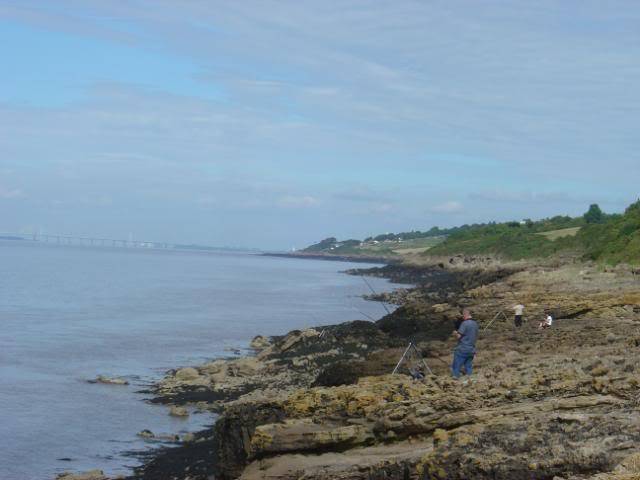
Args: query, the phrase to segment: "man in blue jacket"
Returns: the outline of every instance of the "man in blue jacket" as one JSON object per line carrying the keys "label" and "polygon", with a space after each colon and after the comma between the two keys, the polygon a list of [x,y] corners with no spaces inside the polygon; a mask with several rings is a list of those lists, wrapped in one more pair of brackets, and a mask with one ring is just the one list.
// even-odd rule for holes
{"label": "man in blue jacket", "polygon": [[454,334],[457,338],[458,342],[454,350],[452,369],[452,374],[455,379],[459,378],[461,374],[461,369],[463,366],[467,376],[472,375],[473,361],[476,351],[476,343],[478,335],[479,327],[477,323],[472,317],[469,309],[464,309],[462,313],[463,315],[463,320],[458,329],[454,330]]}

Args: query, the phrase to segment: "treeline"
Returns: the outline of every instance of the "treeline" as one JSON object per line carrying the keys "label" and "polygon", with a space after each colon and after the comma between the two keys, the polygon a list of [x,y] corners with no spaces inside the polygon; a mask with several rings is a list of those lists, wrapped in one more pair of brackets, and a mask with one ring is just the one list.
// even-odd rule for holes
{"label": "treeline", "polygon": [[[512,259],[543,257],[563,253],[578,256],[584,259],[615,263],[624,262],[636,264],[640,263],[640,199],[627,208],[623,214],[605,214],[597,204],[592,204],[581,217],[557,216],[536,220],[526,219],[521,221],[495,222],[462,225],[457,227],[442,229],[434,227],[429,230],[382,234],[368,237],[362,241],[355,239],[340,241],[334,237],[330,237],[306,248],[306,252],[351,253],[363,253],[374,243],[407,241],[432,237],[446,237],[443,242],[425,251],[423,255],[484,254],[493,254]],[[382,247],[388,253],[393,253],[390,247]]]}
{"label": "treeline", "polygon": [[409,240],[423,238],[447,235],[462,228],[465,228],[466,226],[450,228],[451,229],[441,229],[436,226],[427,231],[423,231],[415,230],[406,232],[394,233],[387,233],[368,237],[364,239],[364,242],[369,242],[376,241],[380,242],[385,241]]}
{"label": "treeline", "polygon": [[610,215],[597,222],[593,222],[581,230],[576,237],[576,241],[584,251],[584,257],[587,259],[604,261],[610,263],[624,263],[640,264],[640,199],[629,206],[622,215]]}
{"label": "treeline", "polygon": [[[623,214],[604,214],[597,204],[593,204],[583,216],[575,218],[559,216],[532,222],[511,222],[491,224],[480,226],[450,235],[445,241],[425,253],[430,255],[471,254],[494,254],[513,259],[518,259],[549,256],[560,253],[573,254],[587,260],[595,260],[610,263],[640,263],[640,200],[628,207]],[[575,233],[563,235],[561,230],[579,227]],[[557,230],[557,237],[550,234]]]}
{"label": "treeline", "polygon": [[[406,232],[394,233],[387,233],[365,238],[363,242],[379,241],[377,242],[388,241],[409,240],[422,238],[457,235],[463,235],[477,231],[484,228],[493,229],[504,227],[517,228],[525,226],[533,231],[542,231],[579,226],[585,223],[584,217],[573,218],[569,216],[557,216],[536,221],[529,219],[519,221],[478,223],[468,224],[447,228],[439,228],[437,225],[426,231],[414,230]],[[595,203],[589,208],[595,210],[599,213],[598,222],[607,217],[599,208]]]}

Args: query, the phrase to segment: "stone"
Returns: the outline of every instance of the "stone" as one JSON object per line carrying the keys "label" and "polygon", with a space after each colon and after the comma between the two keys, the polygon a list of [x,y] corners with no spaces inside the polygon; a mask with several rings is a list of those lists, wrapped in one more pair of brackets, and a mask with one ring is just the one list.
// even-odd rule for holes
{"label": "stone", "polygon": [[149,440],[164,441],[175,442],[179,440],[179,436],[174,434],[161,434],[157,435],[147,429],[145,429],[139,432],[138,432],[137,436]]}
{"label": "stone", "polygon": [[438,428],[434,430],[433,435],[433,440],[435,444],[443,443],[448,441],[449,437],[449,436],[446,430]]}
{"label": "stone", "polygon": [[434,304],[432,307],[432,308],[435,313],[442,313],[450,309],[451,308],[449,304],[445,303],[441,304]]}
{"label": "stone", "polygon": [[183,407],[173,405],[175,406],[171,406],[169,411],[169,415],[177,417],[188,417],[189,413],[187,409]]}
{"label": "stone", "polygon": [[96,469],[94,470],[88,471],[80,473],[73,473],[67,472],[60,474],[56,477],[56,480],[108,480],[108,477],[104,475],[104,471]]}
{"label": "stone", "polygon": [[235,376],[246,377],[256,374],[263,366],[255,357],[245,357],[229,363],[228,366],[228,371]]}
{"label": "stone", "polygon": [[268,337],[257,335],[251,340],[250,345],[251,348],[258,351],[261,351],[270,346],[272,342],[271,341]]}
{"label": "stone", "polygon": [[613,470],[617,473],[634,474],[638,474],[640,477],[640,453],[634,453],[623,459],[621,463]]}
{"label": "stone", "polygon": [[118,377],[109,377],[101,375],[98,375],[94,380],[90,380],[89,383],[98,383],[114,385],[129,385],[129,382],[125,379]]}
{"label": "stone", "polygon": [[251,440],[251,447],[252,455],[262,455],[266,453],[278,453],[300,451],[311,451],[329,448],[341,448],[363,444],[375,437],[371,429],[361,425],[352,425],[344,426],[332,424],[316,424],[307,420],[292,420],[286,420],[283,424],[270,424],[257,427]]}
{"label": "stone", "polygon": [[200,376],[199,371],[192,367],[185,367],[187,368],[182,368],[176,371],[175,376],[176,379],[182,381],[189,381],[198,379]]}

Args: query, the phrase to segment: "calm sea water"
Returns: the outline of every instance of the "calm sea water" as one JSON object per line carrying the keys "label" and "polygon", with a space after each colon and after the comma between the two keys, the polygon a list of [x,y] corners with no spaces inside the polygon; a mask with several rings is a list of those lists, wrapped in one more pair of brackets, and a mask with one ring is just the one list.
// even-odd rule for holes
{"label": "calm sea water", "polygon": [[[213,423],[209,414],[192,415],[187,421],[168,416],[166,407],[145,404],[143,395],[135,392],[173,367],[200,363],[211,358],[231,355],[229,348],[244,348],[255,334],[281,334],[295,328],[366,318],[359,310],[377,319],[385,313],[380,304],[359,298],[369,290],[360,278],[338,273],[355,265],[346,263],[266,257],[246,254],[181,252],[56,246],[24,242],[0,241],[0,480],[52,479],[60,471],[100,468],[111,474],[126,473],[137,461],[123,452],[154,447],[135,436],[143,428],[158,433],[183,433]],[[127,377],[131,383],[128,387],[90,384],[85,381],[100,374]],[[369,280],[377,291],[390,290],[396,286],[374,277]]]}

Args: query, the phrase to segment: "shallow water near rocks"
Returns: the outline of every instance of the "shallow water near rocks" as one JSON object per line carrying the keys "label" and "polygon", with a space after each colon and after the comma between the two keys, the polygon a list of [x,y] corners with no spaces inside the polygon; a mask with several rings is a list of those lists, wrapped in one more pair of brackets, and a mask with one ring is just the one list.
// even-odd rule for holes
{"label": "shallow water near rocks", "polygon": [[[124,455],[125,451],[142,450],[153,445],[135,436],[145,428],[159,434],[185,433],[212,423],[212,415],[196,414],[184,419],[169,416],[166,407],[147,404],[139,391],[170,368],[199,363],[215,357],[234,355],[232,349],[243,349],[255,334],[282,334],[292,329],[366,318],[361,312],[377,319],[386,313],[380,304],[363,300],[360,296],[371,292],[361,279],[339,272],[364,264],[269,257],[235,253],[205,253],[162,250],[74,247],[0,240],[0,380],[0,478],[45,480],[64,470],[104,469],[107,474],[126,474],[137,461]],[[100,374],[126,377],[131,385],[125,386],[86,383]],[[369,278],[374,289],[385,292],[398,286],[381,279]]]}

